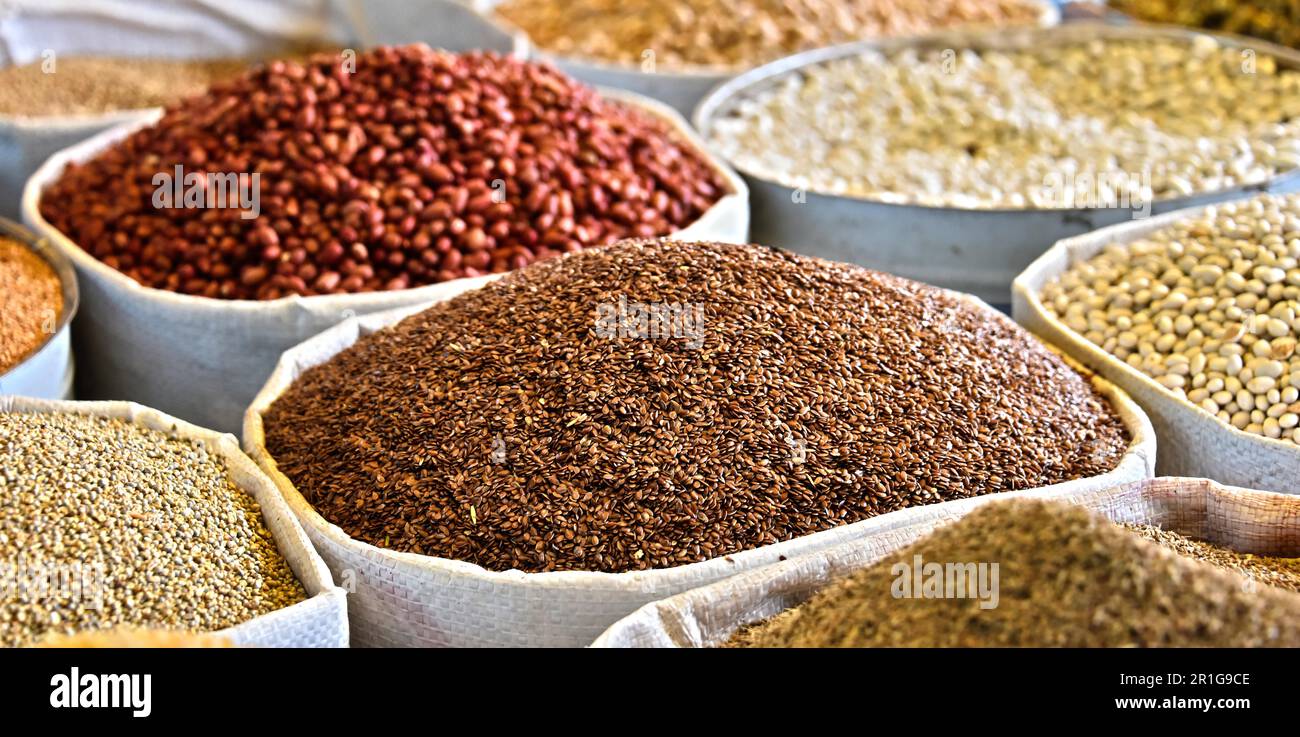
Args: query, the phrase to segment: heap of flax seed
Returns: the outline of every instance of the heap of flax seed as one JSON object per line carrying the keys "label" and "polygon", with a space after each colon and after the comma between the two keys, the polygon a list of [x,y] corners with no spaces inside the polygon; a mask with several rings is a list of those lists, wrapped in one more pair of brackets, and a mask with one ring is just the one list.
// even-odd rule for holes
{"label": "heap of flax seed", "polygon": [[[1253,585],[1243,577],[1179,555],[1127,531],[1089,510],[1057,502],[1017,500],[990,504],[885,559],[821,591],[804,604],[736,634],[728,644],[743,647],[1177,647],[1198,646],[1243,647],[1300,645],[1300,595]],[[923,565],[956,565],[998,565],[998,576],[986,575],[986,592],[967,585],[965,597],[956,586],[933,587],[919,595],[896,584],[900,576],[912,576],[918,557]]]}
{"label": "heap of flax seed", "polygon": [[1127,448],[1125,427],[1088,381],[1012,322],[932,287],[856,267],[750,246],[660,241],[628,241],[530,267],[376,332],[301,376],[265,414],[268,449],[282,470],[325,518],[357,538],[386,548],[466,561],[491,569],[625,571],[682,565],[782,541],[913,505],[1056,483],[1111,471]]}

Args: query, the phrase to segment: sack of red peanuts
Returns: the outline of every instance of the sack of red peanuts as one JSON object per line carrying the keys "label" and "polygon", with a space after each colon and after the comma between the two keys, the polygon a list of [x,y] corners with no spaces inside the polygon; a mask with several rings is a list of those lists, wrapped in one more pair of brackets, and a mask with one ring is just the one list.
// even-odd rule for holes
{"label": "sack of red peanuts", "polygon": [[350,316],[441,299],[532,261],[625,238],[662,236],[740,242],[748,232],[747,192],[743,181],[710,155],[681,118],[661,105],[624,93],[596,92],[548,67],[490,53],[455,54],[413,46],[320,54],[303,61],[272,62],[188,100],[145,122],[105,133],[53,156],[27,183],[23,219],[71,257],[82,281],[84,309],[73,336],[83,369],[80,396],[128,398],[219,430],[236,430],[244,410],[286,349]]}
{"label": "sack of red peanuts", "polygon": [[116,125],[139,120],[151,110],[202,91],[208,79],[232,75],[254,60],[294,51],[302,39],[314,39],[313,44],[341,45],[351,32],[344,20],[325,12],[330,0],[297,0],[277,4],[272,13],[264,3],[241,0],[219,3],[208,0],[87,0],[76,3],[50,3],[39,0],[9,1],[0,17],[0,171],[0,216],[18,218],[24,183],[50,155]]}

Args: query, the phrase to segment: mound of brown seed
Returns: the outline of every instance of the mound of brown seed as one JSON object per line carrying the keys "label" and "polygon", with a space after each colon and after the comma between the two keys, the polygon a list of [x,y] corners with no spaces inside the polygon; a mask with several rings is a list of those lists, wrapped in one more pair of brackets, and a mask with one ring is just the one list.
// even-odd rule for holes
{"label": "mound of brown seed", "polygon": [[1262,584],[1300,593],[1300,557],[1287,558],[1243,553],[1182,535],[1176,532],[1149,525],[1135,525],[1128,528],[1147,539],[1156,542],[1182,555],[1211,564],[1223,569],[1230,570],[1257,581]]}
{"label": "mound of brown seed", "polygon": [[[1086,509],[1057,502],[1019,500],[989,504],[882,561],[827,588],[802,605],[737,634],[729,644],[744,647],[860,647],[883,646],[957,647],[1173,647],[1196,646],[1243,647],[1300,645],[1300,595],[1261,587],[1256,590],[1242,577],[1178,555],[1130,533]],[[948,566],[997,564],[997,576],[985,576],[987,596],[956,595],[962,590],[948,583]],[[900,587],[900,577],[915,577],[917,564],[944,566],[945,586]]]}
{"label": "mound of brown seed", "polygon": [[268,450],[320,514],[356,538],[391,549],[473,562],[490,569],[623,571],[676,566],[775,543],[909,506],[1060,482],[1110,471],[1128,447],[1125,428],[1090,383],[1012,322],[933,287],[862,269],[759,247],[661,241],[628,241],[533,266],[434,307],[366,338],[300,377],[265,414]]}
{"label": "mound of brown seed", "polygon": [[62,286],[59,278],[51,266],[27,246],[15,240],[0,236],[0,374],[3,374],[25,359],[48,339],[56,327],[62,312]]}
{"label": "mound of brown seed", "polygon": [[255,500],[232,483],[220,458],[209,453],[201,443],[177,438],[117,420],[59,414],[0,413],[0,646],[29,645],[49,635],[125,627],[206,632],[225,628],[303,600],[307,594],[279,553]]}

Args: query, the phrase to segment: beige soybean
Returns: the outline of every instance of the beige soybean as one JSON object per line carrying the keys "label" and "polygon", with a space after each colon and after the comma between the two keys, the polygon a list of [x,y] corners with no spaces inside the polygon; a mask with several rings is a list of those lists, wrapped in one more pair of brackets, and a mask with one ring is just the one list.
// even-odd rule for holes
{"label": "beige soybean", "polygon": [[1092,258],[1077,264],[1045,286],[1041,296],[1045,308],[1075,332],[1227,424],[1253,434],[1300,444],[1300,273],[1300,195],[1267,195],[1208,208],[1202,215],[1177,222],[1129,244],[1112,244]]}

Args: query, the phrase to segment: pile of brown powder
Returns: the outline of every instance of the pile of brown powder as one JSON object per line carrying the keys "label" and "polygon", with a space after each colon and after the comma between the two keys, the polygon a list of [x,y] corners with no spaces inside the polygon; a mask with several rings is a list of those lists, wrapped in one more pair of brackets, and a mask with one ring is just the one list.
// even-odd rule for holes
{"label": "pile of brown powder", "polygon": [[[891,556],[827,588],[802,605],[736,634],[728,645],[743,647],[863,647],[886,646],[959,647],[1071,647],[1300,646],[1300,595],[1261,587],[1253,592],[1242,577],[1178,555],[1133,534],[1086,509],[1057,502],[1018,500],[989,504]],[[899,571],[909,576],[918,556],[926,563],[953,564],[998,565],[996,597],[894,598]],[[994,608],[983,608],[980,603],[996,601]]]}

